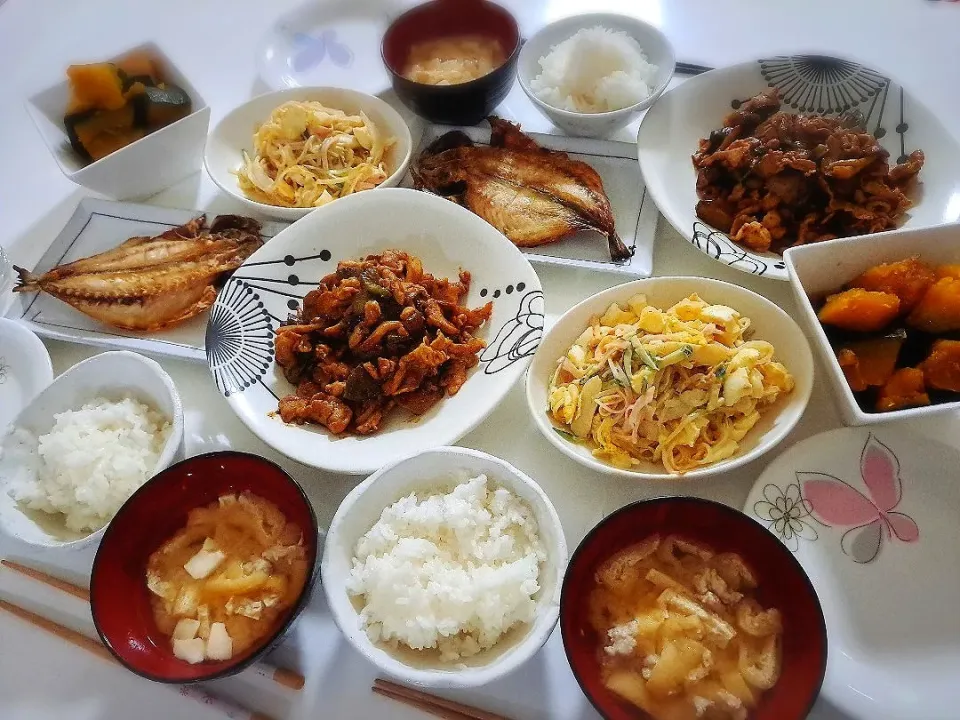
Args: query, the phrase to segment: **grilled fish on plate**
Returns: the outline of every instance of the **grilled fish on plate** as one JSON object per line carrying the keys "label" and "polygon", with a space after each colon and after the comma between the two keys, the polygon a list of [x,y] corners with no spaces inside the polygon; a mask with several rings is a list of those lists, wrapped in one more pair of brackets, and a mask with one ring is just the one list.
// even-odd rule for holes
{"label": "grilled fish on plate", "polygon": [[571,158],[565,153],[542,148],[532,139],[521,132],[518,126],[495,117],[489,117],[492,130],[490,146],[477,145],[461,131],[451,131],[440,137],[421,153],[411,172],[416,188],[444,196],[464,206],[493,225],[519,247],[531,247],[554,242],[581,230],[595,230],[606,237],[611,257],[616,260],[628,259],[631,253],[617,234],[612,209],[601,179],[595,170],[585,163]]}
{"label": "grilled fish on plate", "polygon": [[260,223],[251,218],[223,214],[208,229],[205,215],[154,237],[133,237],[111,250],[57,267],[39,276],[14,265],[20,282],[13,292],[46,292],[92,318],[111,326],[127,330],[154,331],[174,326],[209,308],[216,296],[215,283],[226,273],[237,269],[262,243]]}

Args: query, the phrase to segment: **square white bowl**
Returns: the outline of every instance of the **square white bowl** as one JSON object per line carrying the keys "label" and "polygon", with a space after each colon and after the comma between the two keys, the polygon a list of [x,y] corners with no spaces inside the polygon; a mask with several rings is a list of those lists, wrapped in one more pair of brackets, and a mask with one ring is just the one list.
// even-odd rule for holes
{"label": "square white bowl", "polygon": [[106,60],[110,62],[117,62],[134,53],[144,52],[155,58],[163,79],[182,88],[190,97],[192,105],[191,114],[91,163],[85,163],[72,148],[62,120],[70,96],[70,84],[67,79],[32,96],[26,103],[28,112],[64,175],[77,184],[116,199],[138,199],[152,195],[176,183],[200,169],[209,124],[210,110],[203,98],[161,49],[153,43],[145,43]]}
{"label": "square white bowl", "polygon": [[819,355],[834,389],[834,397],[846,425],[867,425],[950,412],[960,408],[960,401],[885,412],[865,412],[860,408],[837,360],[835,352],[817,316],[814,301],[834,292],[869,268],[881,263],[898,261],[913,256],[934,265],[960,262],[960,224],[948,224],[916,230],[899,230],[792,247],[785,252],[784,259],[800,313],[798,320],[805,329],[811,345]]}

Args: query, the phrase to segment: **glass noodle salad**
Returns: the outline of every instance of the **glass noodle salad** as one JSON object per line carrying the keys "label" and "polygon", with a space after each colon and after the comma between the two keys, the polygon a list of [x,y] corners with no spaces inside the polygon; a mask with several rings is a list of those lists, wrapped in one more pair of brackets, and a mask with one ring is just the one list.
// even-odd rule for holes
{"label": "glass noodle salad", "polygon": [[343,196],[375,187],[390,175],[385,166],[385,155],[395,142],[395,138],[384,137],[365,114],[349,115],[340,110],[329,108],[316,101],[289,101],[277,107],[253,135],[255,158],[244,152],[244,165],[237,173],[241,190],[253,200],[277,206],[301,208],[318,207]]}
{"label": "glass noodle salad", "polygon": [[751,321],[726,305],[711,305],[693,294],[664,311],[648,304],[642,294],[628,299],[625,308],[613,303],[601,317],[595,318],[559,361],[549,387],[549,412],[564,436],[588,443],[595,457],[627,469],[645,462],[661,463],[670,473],[681,473],[728,458],[737,453],[740,441],[759,420],[762,412],[794,387],[794,380],[782,363],[774,361],[774,346],[762,340],[746,340]]}

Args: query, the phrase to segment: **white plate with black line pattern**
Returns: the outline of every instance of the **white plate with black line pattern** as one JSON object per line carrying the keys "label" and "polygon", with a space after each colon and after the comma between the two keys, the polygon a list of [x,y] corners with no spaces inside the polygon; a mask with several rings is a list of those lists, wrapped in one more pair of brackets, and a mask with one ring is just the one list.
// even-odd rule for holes
{"label": "white plate with black line pattern", "polygon": [[[207,360],[218,388],[231,407],[252,432],[281,453],[310,466],[350,474],[368,474],[386,464],[426,449],[451,444],[477,426],[497,405],[524,372],[542,337],[544,311],[542,286],[529,262],[512,243],[478,216],[440,197],[404,188],[388,188],[372,193],[361,193],[341,199],[321,213],[313,213],[285,229],[252,256],[231,276],[210,312],[206,338]],[[417,418],[400,409],[388,416],[379,431],[369,436],[334,436],[321,426],[285,424],[277,414],[279,399],[295,391],[274,362],[274,337],[277,326],[300,308],[301,300],[343,261],[358,259],[390,249],[401,250],[421,259],[425,271],[439,277],[456,278],[461,268],[471,274],[471,285],[464,303],[472,309],[492,300],[492,316],[476,334],[488,343],[460,391]]]}
{"label": "white plate with black line pattern", "polygon": [[784,280],[788,278],[782,256],[771,252],[757,253],[735,244],[726,234],[704,223],[696,214],[696,173],[691,160],[700,140],[722,125],[724,119],[739,103],[772,86],[780,90],[783,111],[828,114],[859,112],[865,120],[867,129],[877,137],[895,163],[919,148],[927,156],[916,185],[907,192],[914,203],[900,226],[916,229],[960,220],[960,145],[931,111],[884,72],[876,71],[850,60],[824,56],[775,56],[699,74],[665,93],[642,119],[637,140],[640,166],[648,191],[663,215],[678,232],[702,252],[735,269],[758,276]]}
{"label": "white plate with black line pattern", "polygon": [[[205,361],[204,342],[207,314],[204,313],[170,329],[150,333],[121,330],[96,321],[46,293],[18,294],[0,289],[3,294],[10,292],[11,298],[0,297],[0,308],[8,299],[12,301],[5,316],[20,321],[41,337],[117,350],[126,350],[201,362]],[[57,266],[113,249],[133,236],[154,236],[201,215],[204,211],[176,209],[88,198],[80,201],[73,215],[32,270],[39,275]],[[262,237],[266,242],[288,224],[279,222],[262,222]],[[216,217],[208,213],[210,222]]]}

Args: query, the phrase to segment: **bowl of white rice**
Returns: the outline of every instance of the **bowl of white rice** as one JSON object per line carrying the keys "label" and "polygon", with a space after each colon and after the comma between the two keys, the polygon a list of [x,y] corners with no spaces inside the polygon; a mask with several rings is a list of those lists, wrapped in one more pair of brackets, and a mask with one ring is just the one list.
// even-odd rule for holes
{"label": "bowl of white rice", "polygon": [[675,56],[670,42],[659,29],[636,18],[612,13],[593,13],[573,16],[547,25],[525,42],[518,60],[518,79],[523,90],[537,108],[556,125],[570,135],[601,138],[625,126],[656,101],[666,88],[675,70]]}
{"label": "bowl of white rice", "polygon": [[68,369],[25,407],[9,427],[0,430],[0,532],[26,544],[48,548],[85,548],[97,543],[104,530],[121,506],[145,481],[183,456],[183,413],[181,401],[171,378],[156,362],[133,352],[119,351],[98,354]]}
{"label": "bowl of white rice", "polygon": [[541,487],[507,462],[481,452],[455,446],[426,451],[388,466],[370,476],[346,497],[333,519],[326,538],[321,568],[322,585],[335,621],[346,639],[382,672],[410,685],[434,688],[479,687],[509,673],[538,652],[555,628],[559,610],[559,591],[567,559],[567,548],[557,512]]}

